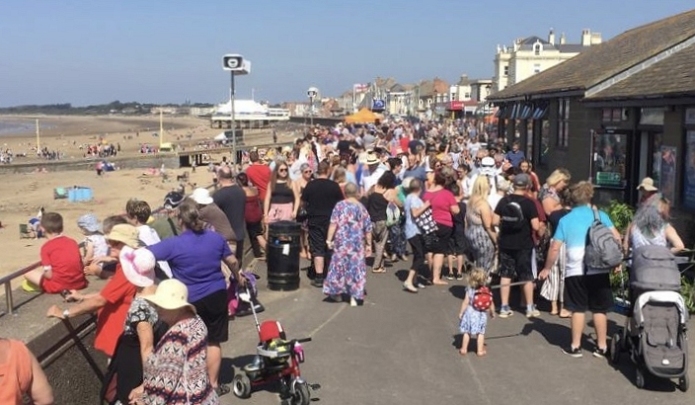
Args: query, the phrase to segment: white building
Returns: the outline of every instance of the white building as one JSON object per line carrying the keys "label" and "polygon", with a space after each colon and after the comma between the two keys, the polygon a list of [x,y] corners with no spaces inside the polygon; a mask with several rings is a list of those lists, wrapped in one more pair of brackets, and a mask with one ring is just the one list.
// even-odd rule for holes
{"label": "white building", "polygon": [[502,90],[531,76],[572,58],[590,46],[600,44],[602,40],[600,33],[592,33],[589,29],[582,30],[581,43],[567,44],[564,32],[556,42],[555,32],[551,29],[547,40],[534,36],[516,40],[511,47],[498,45],[496,55],[494,60],[495,70],[493,81],[493,92]]}

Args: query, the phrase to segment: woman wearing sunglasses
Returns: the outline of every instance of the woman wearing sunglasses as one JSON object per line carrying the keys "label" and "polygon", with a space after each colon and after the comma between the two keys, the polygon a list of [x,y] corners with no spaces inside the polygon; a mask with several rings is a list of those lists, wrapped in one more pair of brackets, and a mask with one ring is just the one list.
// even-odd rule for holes
{"label": "woman wearing sunglasses", "polygon": [[[286,162],[282,161],[277,163],[269,182],[264,204],[264,220],[266,224],[269,224],[285,220],[293,220],[295,216],[295,212],[294,208],[297,197],[291,180],[289,176],[289,167]],[[266,229],[266,241],[267,239],[267,227]]]}

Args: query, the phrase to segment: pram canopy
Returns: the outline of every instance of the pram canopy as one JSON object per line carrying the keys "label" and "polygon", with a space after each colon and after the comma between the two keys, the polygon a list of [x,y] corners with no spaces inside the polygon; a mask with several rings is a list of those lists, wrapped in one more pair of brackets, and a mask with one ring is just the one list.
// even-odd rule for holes
{"label": "pram canopy", "polygon": [[680,291],[680,274],[675,256],[670,251],[667,247],[652,245],[648,245],[637,248],[633,252],[633,256],[632,265],[630,273],[630,288],[646,291],[657,290],[676,291]]}
{"label": "pram canopy", "polygon": [[679,293],[672,291],[652,291],[641,294],[637,299],[635,307],[634,319],[638,325],[642,325],[645,321],[646,316],[643,310],[644,306],[650,303],[667,304],[674,304],[678,309],[679,324],[686,324],[688,319],[688,311],[684,299]]}

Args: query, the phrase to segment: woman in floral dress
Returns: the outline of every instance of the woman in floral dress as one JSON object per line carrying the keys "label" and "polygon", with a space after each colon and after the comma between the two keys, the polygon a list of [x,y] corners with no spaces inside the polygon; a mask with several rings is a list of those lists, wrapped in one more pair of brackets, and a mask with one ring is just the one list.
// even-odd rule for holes
{"label": "woman in floral dress", "polygon": [[366,209],[358,200],[358,187],[353,183],[347,183],[344,191],[346,199],[337,203],[332,212],[327,238],[328,248],[333,250],[328,275],[324,283],[323,292],[334,300],[339,300],[340,296],[345,293],[350,295],[350,306],[357,306],[358,299],[363,301],[366,277],[366,256],[371,253],[371,241],[372,223]]}

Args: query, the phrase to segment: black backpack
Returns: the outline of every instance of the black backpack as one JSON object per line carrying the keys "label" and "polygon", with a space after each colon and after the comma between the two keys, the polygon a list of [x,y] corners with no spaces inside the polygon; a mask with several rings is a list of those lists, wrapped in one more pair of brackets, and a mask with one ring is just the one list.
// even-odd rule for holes
{"label": "black backpack", "polygon": [[508,200],[501,212],[500,221],[500,230],[503,232],[508,232],[515,233],[521,231],[525,224],[526,220],[524,216],[522,208],[519,202]]}

